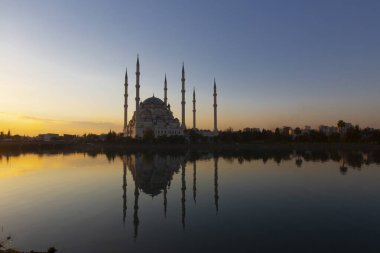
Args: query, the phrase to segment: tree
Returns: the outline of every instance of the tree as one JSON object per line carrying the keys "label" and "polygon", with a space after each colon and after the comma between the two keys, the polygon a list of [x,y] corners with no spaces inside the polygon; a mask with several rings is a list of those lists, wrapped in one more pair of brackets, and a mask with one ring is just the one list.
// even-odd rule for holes
{"label": "tree", "polygon": [[337,123],[337,127],[340,129],[344,128],[346,125],[346,124],[343,120],[339,120]]}
{"label": "tree", "polygon": [[297,167],[301,167],[303,162],[304,161],[300,158],[297,158],[295,161]]}
{"label": "tree", "polygon": [[358,125],[357,124],[354,128],[350,128],[347,130],[346,137],[347,141],[350,141],[355,142],[360,141],[361,137],[361,133],[360,129]]}
{"label": "tree", "polygon": [[345,133],[343,131],[344,127],[345,129],[346,124],[343,120],[339,120],[337,123],[338,130],[341,136],[341,139]]}
{"label": "tree", "polygon": [[204,139],[202,135],[200,134],[195,130],[191,129],[188,133],[190,141],[193,142],[198,142],[203,140]]}
{"label": "tree", "polygon": [[226,130],[226,132],[232,133],[233,132],[233,128],[232,127],[228,127]]}
{"label": "tree", "polygon": [[380,130],[378,129],[376,130],[374,130],[371,136],[370,140],[378,143],[379,145],[380,143]]}
{"label": "tree", "polygon": [[116,137],[117,135],[115,131],[112,131],[110,130],[106,137],[107,142],[108,141],[112,141],[116,140]]}

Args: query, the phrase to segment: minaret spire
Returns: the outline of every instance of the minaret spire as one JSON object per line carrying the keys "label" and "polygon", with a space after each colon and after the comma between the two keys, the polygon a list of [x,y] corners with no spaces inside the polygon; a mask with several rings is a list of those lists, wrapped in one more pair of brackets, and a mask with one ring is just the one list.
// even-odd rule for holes
{"label": "minaret spire", "polygon": [[168,101],[167,96],[167,80],[166,75],[165,73],[164,88],[164,102],[167,107],[167,99]]}
{"label": "minaret spire", "polygon": [[193,102],[192,100],[193,104],[193,129],[196,129],[196,98],[195,93],[195,89],[194,87],[193,94]]}
{"label": "minaret spire", "polygon": [[186,128],[185,121],[185,75],[184,64],[183,62],[182,69],[182,79],[181,77],[182,87],[181,91],[182,95],[182,99],[181,103],[182,107],[182,122],[181,126],[184,130]]}
{"label": "minaret spire", "polygon": [[136,111],[138,110],[140,101],[139,93],[140,85],[140,70],[139,55],[137,55],[136,72],[136,99],[135,97],[136,103]]}
{"label": "minaret spire", "polygon": [[214,108],[214,132],[217,132],[218,131],[217,124],[217,97],[216,82],[214,77],[214,94],[213,92],[214,102],[213,106]]}
{"label": "minaret spire", "polygon": [[126,70],[125,77],[125,81],[124,86],[125,86],[124,103],[124,123],[123,132],[125,137],[128,136],[128,125],[127,127],[128,121],[128,101],[128,79],[127,68]]}

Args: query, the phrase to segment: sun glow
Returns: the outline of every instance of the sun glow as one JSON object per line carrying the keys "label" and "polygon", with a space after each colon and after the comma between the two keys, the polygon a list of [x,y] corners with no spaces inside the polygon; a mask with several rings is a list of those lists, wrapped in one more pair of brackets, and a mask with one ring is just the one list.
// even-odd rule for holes
{"label": "sun glow", "polygon": [[17,134],[24,135],[35,136],[42,133],[47,133],[49,132],[61,134],[73,134],[96,133],[96,134],[108,132],[111,129],[117,131],[122,128],[121,124],[116,123],[112,122],[107,122],[91,120],[84,121],[66,120],[54,119],[31,116],[13,113],[0,113],[1,120],[0,125],[0,131],[3,131],[5,133],[9,130],[11,131],[12,135]]}

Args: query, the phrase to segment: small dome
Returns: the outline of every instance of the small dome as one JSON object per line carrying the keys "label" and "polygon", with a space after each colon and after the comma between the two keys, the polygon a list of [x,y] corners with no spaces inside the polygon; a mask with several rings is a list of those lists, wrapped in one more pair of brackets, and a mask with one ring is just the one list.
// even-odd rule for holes
{"label": "small dome", "polygon": [[162,105],[165,103],[162,100],[153,96],[149,98],[148,98],[143,101],[143,105]]}

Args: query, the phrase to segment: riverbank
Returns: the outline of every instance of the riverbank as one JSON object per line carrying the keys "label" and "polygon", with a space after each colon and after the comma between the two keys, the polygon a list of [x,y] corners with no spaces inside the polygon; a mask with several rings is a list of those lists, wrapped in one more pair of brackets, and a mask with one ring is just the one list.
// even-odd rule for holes
{"label": "riverbank", "polygon": [[27,252],[21,251],[10,249],[4,250],[0,250],[0,253],[53,253],[57,251],[53,248],[50,248],[49,250],[45,252],[35,251],[29,251]]}
{"label": "riverbank", "polygon": [[4,142],[0,144],[0,153],[16,152],[16,153],[55,152],[112,152],[128,152],[151,151],[176,151],[180,152],[193,151],[233,151],[240,150],[244,151],[271,150],[356,150],[367,151],[380,150],[380,145],[373,143],[293,143],[274,142],[268,143],[264,142],[250,143],[194,143],[186,144],[156,143],[110,143],[106,142],[96,143],[76,143],[54,142]]}
{"label": "riverbank", "polygon": [[5,245],[9,243],[11,241],[11,237],[9,235],[5,240],[1,241],[0,242],[0,253],[54,253],[58,251],[53,247],[48,248],[47,251],[33,251],[35,250],[27,251],[23,251],[10,248],[7,248]]}

